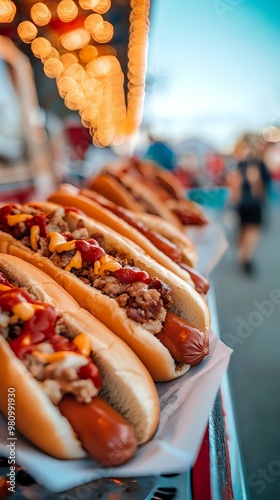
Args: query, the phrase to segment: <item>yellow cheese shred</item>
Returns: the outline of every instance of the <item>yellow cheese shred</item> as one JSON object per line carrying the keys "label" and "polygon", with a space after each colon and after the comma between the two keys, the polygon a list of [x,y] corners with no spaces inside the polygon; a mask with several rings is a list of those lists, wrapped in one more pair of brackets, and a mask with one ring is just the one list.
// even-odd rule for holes
{"label": "yellow cheese shred", "polygon": [[75,249],[76,248],[75,245],[76,240],[71,240],[71,241],[63,243],[58,244],[56,247],[56,252],[61,253],[65,251],[70,251]]}
{"label": "yellow cheese shred", "polygon": [[73,342],[77,347],[80,353],[85,356],[89,356],[91,352],[91,342],[89,336],[85,333],[80,333],[73,341]]}
{"label": "yellow cheese shred", "polygon": [[58,245],[66,242],[66,239],[60,233],[56,232],[49,232],[48,235],[49,239],[50,239],[48,247],[50,252],[55,252]]}
{"label": "yellow cheese shred", "polygon": [[34,225],[31,227],[30,236],[30,240],[31,246],[34,251],[37,251],[38,249],[38,244],[37,237],[38,237],[40,233],[40,229],[38,225]]}
{"label": "yellow cheese shred", "polygon": [[11,287],[1,284],[0,285],[0,291],[4,291],[11,290]]}
{"label": "yellow cheese shred", "polygon": [[24,214],[14,214],[16,215],[12,215],[8,216],[7,221],[9,226],[11,226],[11,227],[19,223],[24,222],[29,219],[33,218],[33,216],[32,215]]}
{"label": "yellow cheese shred", "polygon": [[26,302],[20,302],[12,307],[12,309],[13,313],[17,315],[18,317],[24,321],[26,321],[30,319],[33,315],[35,311],[35,310],[30,303]]}
{"label": "yellow cheese shred", "polygon": [[81,254],[78,250],[72,258],[68,265],[64,268],[67,271],[71,271],[72,268],[81,269],[82,267],[82,259]]}

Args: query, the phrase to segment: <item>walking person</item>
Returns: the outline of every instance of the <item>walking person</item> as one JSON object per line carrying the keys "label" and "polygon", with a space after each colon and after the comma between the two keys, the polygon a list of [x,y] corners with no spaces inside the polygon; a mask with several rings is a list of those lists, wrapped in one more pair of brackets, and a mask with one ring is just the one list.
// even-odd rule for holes
{"label": "walking person", "polygon": [[268,171],[263,161],[257,158],[250,158],[250,157],[238,163],[236,168],[230,175],[229,180],[229,184],[231,191],[231,198],[239,218],[238,255],[239,262],[243,270],[248,274],[253,274],[255,271],[254,256],[256,248],[260,238],[264,222],[264,210],[270,178]]}

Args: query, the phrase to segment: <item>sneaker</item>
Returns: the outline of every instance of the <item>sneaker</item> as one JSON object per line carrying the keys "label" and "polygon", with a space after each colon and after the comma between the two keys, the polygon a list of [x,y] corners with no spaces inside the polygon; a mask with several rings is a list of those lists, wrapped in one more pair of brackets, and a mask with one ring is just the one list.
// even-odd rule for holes
{"label": "sneaker", "polygon": [[243,263],[242,266],[243,271],[248,275],[255,275],[256,273],[256,268],[253,262],[251,261],[247,261]]}

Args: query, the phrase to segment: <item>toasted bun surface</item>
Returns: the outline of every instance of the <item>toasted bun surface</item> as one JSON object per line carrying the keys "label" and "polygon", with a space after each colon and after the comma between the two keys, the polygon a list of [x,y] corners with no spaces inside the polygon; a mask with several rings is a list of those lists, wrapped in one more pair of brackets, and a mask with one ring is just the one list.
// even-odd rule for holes
{"label": "toasted bun surface", "polygon": [[88,185],[89,188],[94,190],[98,193],[104,196],[110,200],[114,203],[123,207],[129,209],[136,211],[143,211],[143,208],[140,203],[137,203],[132,194],[128,192],[126,188],[120,185],[117,180],[112,177],[105,174],[100,174],[99,176],[91,180]]}
{"label": "toasted bun surface", "polygon": [[[177,217],[166,207],[164,202],[160,198],[154,191],[133,177],[126,174],[121,175],[122,184],[120,184],[116,178],[109,174],[102,174],[91,181],[87,187],[94,190],[111,201],[123,207],[136,212],[145,212],[146,210],[145,203],[148,203],[159,216],[168,221],[178,228],[183,228]],[[136,199],[135,195],[143,199],[144,205]]]}
{"label": "toasted bun surface", "polygon": [[[129,347],[87,311],[81,308],[73,298],[46,274],[32,265],[13,256],[0,254],[0,271],[5,273],[9,280],[19,286],[23,286],[39,300],[53,305],[61,314],[67,327],[70,338],[75,337],[78,333],[85,332],[89,334],[92,340],[92,358],[99,368],[103,382],[103,387],[101,395],[133,425],[139,444],[145,443],[152,437],[156,430],[159,419],[159,402],[156,389],[150,375],[139,359]],[[16,404],[17,414],[16,423],[18,430],[44,451],[58,458],[78,458],[86,456],[67,419],[64,418],[41,389],[39,384],[15,355],[4,338],[0,335],[0,378],[1,382],[0,407],[2,412],[7,415],[7,392],[9,387],[16,387]]]}
{"label": "toasted bun surface", "polygon": [[[116,301],[87,285],[71,273],[57,267],[47,258],[43,257],[27,248],[7,233],[1,233],[0,238],[0,250],[19,257],[33,264],[47,273],[68,291],[77,301],[83,307],[89,311],[126,342],[136,353],[148,369],[155,381],[164,381],[173,379],[180,376],[188,370],[189,366],[175,363],[169,352],[160,341],[138,323],[127,317],[125,310],[118,305]],[[199,294],[179,277],[156,262],[139,247],[132,242],[103,225],[83,216],[85,226],[91,235],[96,232],[103,234],[105,251],[115,250],[128,259],[133,259],[136,266],[148,273],[150,277],[157,277],[171,286],[173,294],[173,304],[172,311],[206,334],[210,326],[210,316],[208,306]],[[75,230],[80,217],[75,212],[69,212],[66,217],[70,230]],[[47,213],[57,205],[49,203],[35,203]]]}
{"label": "toasted bun surface", "polygon": [[132,213],[137,219],[145,224],[151,229],[157,230],[160,234],[176,244],[183,252],[184,260],[189,266],[195,267],[197,263],[197,254],[194,245],[191,240],[187,237],[185,233],[172,225],[168,222],[159,217],[150,214],[140,213]]}
{"label": "toasted bun surface", "polygon": [[[145,252],[162,265],[179,276],[185,281],[193,286],[193,283],[188,272],[184,270],[170,258],[158,249],[143,235],[136,229],[107,209],[101,206],[96,202],[79,193],[75,194],[68,193],[64,190],[55,192],[49,197],[49,201],[57,203],[63,206],[73,206],[83,211],[88,216],[106,225],[135,243],[141,247]],[[181,232],[159,217],[147,215],[147,219],[143,219],[147,214],[142,214],[133,212],[133,217],[143,222],[151,229],[157,230],[158,232],[172,241],[174,228],[175,235]],[[195,249],[187,237],[183,249],[181,239],[179,243],[179,247],[183,252],[184,257],[189,250],[190,259],[183,258],[187,263],[195,261]],[[151,217],[151,223],[149,218]],[[175,238],[173,240],[175,243]]]}
{"label": "toasted bun surface", "polygon": [[[180,229],[182,228],[182,225],[176,216],[167,208],[165,200],[163,202],[157,192],[143,183],[136,179],[132,176],[128,175],[124,175],[120,178],[125,186],[126,186],[128,190],[132,190],[136,195],[142,197],[144,201],[148,203],[155,208],[157,215],[168,221],[176,227]],[[146,212],[146,210],[141,210],[141,212]],[[133,210],[133,208],[130,209]]]}

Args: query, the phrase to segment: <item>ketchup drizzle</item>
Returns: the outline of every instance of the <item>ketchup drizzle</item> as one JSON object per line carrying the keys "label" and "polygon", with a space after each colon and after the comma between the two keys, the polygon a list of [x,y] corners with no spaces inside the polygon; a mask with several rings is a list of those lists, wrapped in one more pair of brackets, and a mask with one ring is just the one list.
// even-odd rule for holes
{"label": "ketchup drizzle", "polygon": [[93,263],[100,259],[101,257],[105,255],[105,251],[101,248],[96,240],[92,239],[87,239],[89,240],[78,240],[75,242],[75,246],[78,251],[80,251],[83,263],[84,262],[89,262]]}
{"label": "ketchup drizzle", "polygon": [[39,226],[40,232],[40,236],[44,237],[45,239],[47,236],[47,231],[46,227],[47,221],[47,216],[44,214],[36,214],[32,219],[28,219],[25,223],[27,228],[30,229],[32,226],[37,225]]}
{"label": "ketchup drizzle", "polygon": [[136,268],[130,267],[124,267],[112,272],[113,276],[123,283],[128,284],[137,282],[141,282],[147,284],[149,284],[150,280],[150,278],[147,272],[146,271],[142,271]]}

